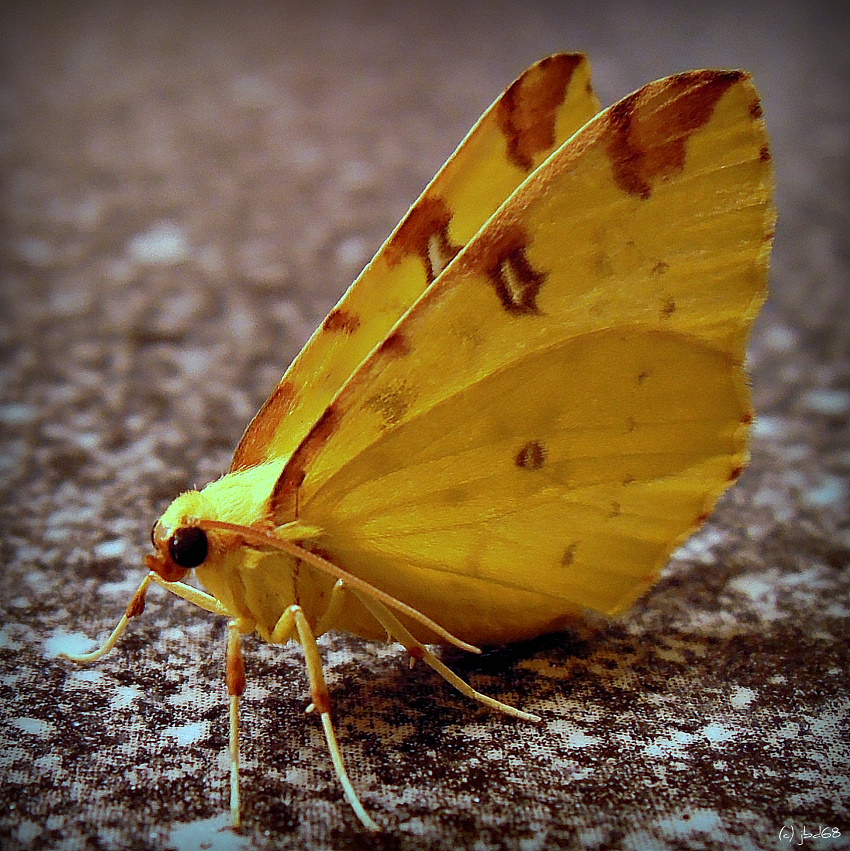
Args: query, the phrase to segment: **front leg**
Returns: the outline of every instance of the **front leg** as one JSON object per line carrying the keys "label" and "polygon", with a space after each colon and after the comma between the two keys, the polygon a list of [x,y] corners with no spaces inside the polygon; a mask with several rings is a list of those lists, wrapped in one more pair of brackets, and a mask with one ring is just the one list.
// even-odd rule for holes
{"label": "front leg", "polygon": [[155,573],[149,572],[140,584],[127,607],[124,614],[111,634],[101,647],[91,652],[81,654],[59,653],[60,657],[79,664],[88,664],[99,660],[110,652],[123,634],[132,618],[138,616],[144,611],[146,594],[150,583],[158,578]]}

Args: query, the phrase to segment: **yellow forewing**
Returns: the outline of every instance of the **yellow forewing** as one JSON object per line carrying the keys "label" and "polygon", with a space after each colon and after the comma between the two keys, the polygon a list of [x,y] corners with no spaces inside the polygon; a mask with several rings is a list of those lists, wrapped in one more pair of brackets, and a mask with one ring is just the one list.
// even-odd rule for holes
{"label": "yellow forewing", "polygon": [[560,54],[547,58],[528,69],[485,113],[374,258],[297,357],[268,401],[246,430],[233,458],[232,471],[291,454],[343,385],[391,328],[530,172],[596,114],[600,106],[590,87],[590,69],[587,60],[579,54]]}
{"label": "yellow forewing", "polygon": [[502,641],[546,631],[583,606],[612,613],[629,604],[654,580],[674,546],[700,523],[746,462],[746,441],[751,412],[743,365],[747,335],[764,297],[773,221],[770,157],[756,90],[742,72],[705,71],[682,74],[651,84],[597,116],[523,183],[361,365],[288,460],[271,499],[275,523],[298,519],[326,530],[320,545],[348,570],[412,605],[468,641]]}

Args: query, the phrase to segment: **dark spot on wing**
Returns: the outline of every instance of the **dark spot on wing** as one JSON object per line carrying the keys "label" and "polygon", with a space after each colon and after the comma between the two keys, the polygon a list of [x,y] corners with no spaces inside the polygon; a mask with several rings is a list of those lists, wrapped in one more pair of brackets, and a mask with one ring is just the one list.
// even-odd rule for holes
{"label": "dark spot on wing", "polygon": [[562,555],[560,562],[562,566],[567,567],[574,564],[576,551],[577,547],[577,543],[573,542],[566,547]]}
{"label": "dark spot on wing", "polygon": [[359,328],[360,324],[360,318],[355,314],[341,308],[336,308],[330,312],[324,321],[322,326],[325,331],[330,332],[341,332],[347,334],[351,334]]}
{"label": "dark spot on wing", "polygon": [[428,283],[432,283],[435,279],[462,248],[451,241],[448,230],[453,214],[447,202],[439,196],[425,196],[411,209],[384,250],[384,255],[390,266],[397,265],[404,257],[412,255],[419,257],[423,262]]}
{"label": "dark spot on wing", "polygon": [[676,303],[673,297],[668,297],[665,301],[660,311],[661,318],[669,318],[676,312]]}
{"label": "dark spot on wing", "polygon": [[413,395],[407,387],[403,385],[395,387],[387,387],[365,400],[365,407],[379,415],[382,421],[381,426],[386,429],[399,424],[405,418],[413,399]]}
{"label": "dark spot on wing", "polygon": [[527,249],[531,241],[525,231],[518,225],[508,225],[499,229],[493,228],[489,239],[475,241],[464,255],[465,264],[477,271],[485,271],[504,309],[513,316],[533,315],[541,313],[538,303],[539,293],[546,280],[546,275],[532,266],[527,256]]}
{"label": "dark spot on wing", "polygon": [[515,458],[515,462],[516,466],[526,470],[540,470],[544,465],[546,460],[547,452],[545,446],[539,441],[533,440],[524,445],[517,454]]}
{"label": "dark spot on wing", "polygon": [[400,357],[406,355],[410,352],[410,347],[408,341],[401,332],[397,331],[387,336],[380,345],[378,351],[383,355],[394,357]]}

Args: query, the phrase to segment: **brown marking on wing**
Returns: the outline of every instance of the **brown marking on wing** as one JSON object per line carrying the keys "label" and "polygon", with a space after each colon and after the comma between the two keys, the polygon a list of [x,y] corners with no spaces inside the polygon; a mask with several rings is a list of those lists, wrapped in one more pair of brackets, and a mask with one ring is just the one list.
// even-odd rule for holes
{"label": "brown marking on wing", "polygon": [[413,395],[407,386],[387,387],[367,399],[365,406],[382,417],[382,428],[386,429],[399,424],[405,417],[413,399]]}
{"label": "brown marking on wing", "polygon": [[754,414],[751,412],[747,412],[742,416],[741,421],[744,424],[751,424],[754,418]]}
{"label": "brown marking on wing", "polygon": [[530,238],[520,226],[515,224],[492,230],[489,240],[479,240],[473,243],[473,250],[465,252],[466,262],[471,268],[484,271],[490,280],[502,305],[507,312],[516,316],[542,313],[536,301],[540,290],[546,279],[546,275],[534,269],[527,258],[526,251]]}
{"label": "brown marking on wing", "polygon": [[569,84],[576,67],[583,61],[579,55],[562,55],[550,56],[529,69],[506,90],[496,106],[496,116],[500,129],[506,140],[508,158],[517,166],[528,173],[534,168],[536,156],[553,148],[556,141],[557,110],[564,101]]}
{"label": "brown marking on wing", "polygon": [[729,474],[728,479],[730,481],[734,481],[738,479],[742,473],[744,469],[742,465],[737,466],[733,467]]}
{"label": "brown marking on wing", "polygon": [[232,472],[260,464],[268,460],[266,450],[278,429],[280,422],[292,411],[297,395],[296,385],[290,381],[281,381],[248,426],[241,439],[234,454],[230,470]]}
{"label": "brown marking on wing", "polygon": [[660,313],[661,318],[666,319],[671,317],[676,312],[676,304],[675,300],[672,296],[668,296],[665,300],[661,308]]}
{"label": "brown marking on wing", "polygon": [[400,225],[395,234],[384,250],[384,255],[389,265],[394,267],[407,256],[414,255],[420,257],[424,263],[427,279],[430,285],[460,250],[461,246],[455,245],[449,237],[448,228],[452,218],[452,212],[445,200],[438,196],[426,196],[413,206]]}
{"label": "brown marking on wing", "polygon": [[676,75],[665,81],[663,89],[651,85],[629,96],[611,108],[608,118],[611,130],[607,150],[618,186],[626,192],[645,199],[649,198],[656,183],[682,171],[686,161],[688,137],[707,123],[722,95],[744,75],[739,71],[698,71]]}
{"label": "brown marking on wing", "polygon": [[761,103],[759,100],[755,100],[750,106],[749,111],[750,116],[754,119],[757,120],[762,118],[763,114]]}
{"label": "brown marking on wing", "polygon": [[771,153],[768,145],[764,145],[760,148],[759,155],[759,159],[763,162],[767,162],[771,160]]}
{"label": "brown marking on wing", "polygon": [[391,357],[401,357],[410,353],[410,345],[403,333],[396,331],[387,336],[378,348],[378,352],[383,355]]}
{"label": "brown marking on wing", "polygon": [[517,454],[515,458],[515,465],[522,469],[535,471],[541,469],[544,465],[546,460],[547,452],[545,445],[539,441],[533,440],[524,445]]}
{"label": "brown marking on wing", "polygon": [[356,314],[341,308],[335,308],[327,316],[322,325],[323,330],[327,332],[341,332],[347,334],[352,334],[360,327],[360,318]]}
{"label": "brown marking on wing", "polygon": [[577,543],[573,542],[566,547],[562,555],[560,562],[562,566],[567,567],[571,566],[575,560],[575,554],[577,547]]}
{"label": "brown marking on wing", "polygon": [[270,514],[281,522],[294,519],[297,515],[297,492],[306,477],[308,467],[312,460],[337,429],[341,419],[341,412],[333,402],[325,410],[287,462],[273,489],[269,502]]}

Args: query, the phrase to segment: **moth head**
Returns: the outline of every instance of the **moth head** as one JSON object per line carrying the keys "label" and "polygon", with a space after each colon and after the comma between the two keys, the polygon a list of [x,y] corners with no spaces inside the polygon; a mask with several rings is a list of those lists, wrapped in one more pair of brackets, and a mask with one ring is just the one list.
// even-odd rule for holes
{"label": "moth head", "polygon": [[204,563],[210,551],[210,546],[207,533],[197,525],[188,525],[179,526],[168,534],[164,534],[158,521],[152,529],[151,538],[157,553],[146,557],[146,566],[167,581],[179,581],[184,578],[188,571]]}
{"label": "moth head", "polygon": [[210,540],[207,533],[200,525],[198,506],[194,504],[202,495],[196,491],[190,491],[177,498],[154,525],[151,531],[151,540],[156,553],[145,558],[147,568],[158,574],[164,580],[173,582],[182,580],[190,570],[204,564],[211,552]]}

